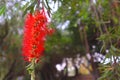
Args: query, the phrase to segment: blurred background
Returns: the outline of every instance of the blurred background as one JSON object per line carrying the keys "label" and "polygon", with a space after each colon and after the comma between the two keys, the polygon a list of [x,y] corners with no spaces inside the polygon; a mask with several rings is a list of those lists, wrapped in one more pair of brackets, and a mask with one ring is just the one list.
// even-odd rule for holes
{"label": "blurred background", "polygon": [[[29,12],[33,13],[37,7],[38,8],[41,9],[41,5],[44,5],[48,14],[50,24],[47,26],[55,29],[55,33],[51,36],[47,37],[45,47],[44,56],[41,60],[36,66],[35,70],[36,76],[36,80],[119,80],[120,78],[120,63],[119,65],[120,59],[120,5],[120,1],[118,0],[37,0],[0,0],[0,80],[30,80],[30,76],[26,70],[26,66],[28,63],[23,59],[22,52],[22,43],[23,31],[25,15]],[[37,4],[41,4],[38,7]]]}

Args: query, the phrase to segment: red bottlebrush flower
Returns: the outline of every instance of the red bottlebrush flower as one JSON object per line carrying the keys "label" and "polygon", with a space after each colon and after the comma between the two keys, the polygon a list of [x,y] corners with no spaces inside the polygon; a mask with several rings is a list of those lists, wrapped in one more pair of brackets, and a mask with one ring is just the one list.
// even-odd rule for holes
{"label": "red bottlebrush flower", "polygon": [[44,47],[45,39],[46,35],[51,33],[50,32],[50,31],[47,27],[48,22],[47,21],[47,17],[46,17],[44,9],[41,11],[36,11],[34,15],[33,13],[33,15],[29,13],[26,18],[24,30],[23,45],[23,55],[25,58],[25,60],[30,61],[30,63],[33,58],[37,61],[38,61],[41,56],[43,56]]}

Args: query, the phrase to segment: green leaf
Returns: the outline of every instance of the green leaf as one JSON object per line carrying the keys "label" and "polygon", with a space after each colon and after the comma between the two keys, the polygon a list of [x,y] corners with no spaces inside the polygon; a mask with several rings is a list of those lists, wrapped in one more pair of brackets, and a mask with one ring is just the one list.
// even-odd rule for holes
{"label": "green leaf", "polygon": [[[48,10],[51,14],[51,9],[48,3],[48,0],[45,0],[46,4],[46,6],[45,6]],[[44,3],[44,5],[45,5],[45,4]]]}
{"label": "green leaf", "polygon": [[1,7],[0,10],[0,15],[4,14],[6,10],[6,6],[5,5]]}
{"label": "green leaf", "polygon": [[[34,8],[36,4],[36,0],[30,4],[24,11],[23,15],[24,17],[28,10],[29,11],[30,11],[31,14],[34,10]],[[28,5],[27,3],[26,5]]]}
{"label": "green leaf", "polygon": [[117,47],[116,49],[113,45],[111,45],[111,49],[114,51],[117,51]]}

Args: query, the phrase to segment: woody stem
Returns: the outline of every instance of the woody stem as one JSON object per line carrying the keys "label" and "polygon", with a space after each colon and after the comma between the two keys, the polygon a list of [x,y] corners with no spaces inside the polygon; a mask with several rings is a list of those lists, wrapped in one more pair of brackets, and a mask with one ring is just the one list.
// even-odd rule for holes
{"label": "woody stem", "polygon": [[31,73],[31,80],[35,80],[35,59],[33,59],[32,62],[33,69]]}

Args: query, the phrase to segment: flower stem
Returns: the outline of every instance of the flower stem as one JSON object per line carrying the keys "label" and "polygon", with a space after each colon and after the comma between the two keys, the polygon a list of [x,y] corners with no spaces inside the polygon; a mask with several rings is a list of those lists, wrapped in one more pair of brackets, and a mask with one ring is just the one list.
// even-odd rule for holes
{"label": "flower stem", "polygon": [[35,80],[35,59],[33,59],[32,62],[33,69],[31,73],[31,80]]}

